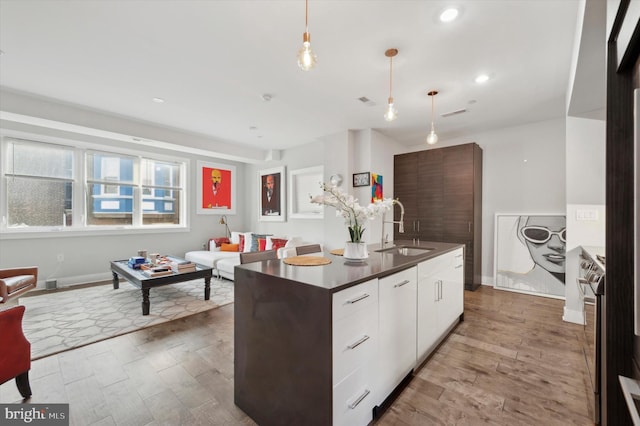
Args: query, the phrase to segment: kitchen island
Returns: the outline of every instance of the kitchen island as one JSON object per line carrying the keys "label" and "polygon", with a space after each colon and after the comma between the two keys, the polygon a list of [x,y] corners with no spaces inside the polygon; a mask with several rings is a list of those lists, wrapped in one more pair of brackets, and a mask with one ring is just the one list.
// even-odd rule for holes
{"label": "kitchen island", "polygon": [[318,266],[294,266],[277,259],[241,265],[235,268],[234,392],[235,404],[259,424],[329,425],[334,424],[367,425],[387,402],[395,389],[410,378],[413,371],[462,318],[463,310],[464,266],[463,246],[458,244],[396,241],[396,246],[378,252],[379,246],[370,246],[369,258],[362,262],[355,262],[329,254],[321,254],[331,260],[331,264]]}

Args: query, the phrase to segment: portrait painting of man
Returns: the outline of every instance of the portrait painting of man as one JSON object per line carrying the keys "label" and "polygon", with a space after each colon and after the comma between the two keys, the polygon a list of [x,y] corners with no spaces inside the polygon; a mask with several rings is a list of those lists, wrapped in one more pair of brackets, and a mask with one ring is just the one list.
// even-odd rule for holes
{"label": "portrait painting of man", "polygon": [[218,164],[199,162],[198,183],[198,189],[200,193],[200,198],[198,202],[198,213],[203,214],[228,214],[235,210],[234,202],[234,198],[235,167]]}

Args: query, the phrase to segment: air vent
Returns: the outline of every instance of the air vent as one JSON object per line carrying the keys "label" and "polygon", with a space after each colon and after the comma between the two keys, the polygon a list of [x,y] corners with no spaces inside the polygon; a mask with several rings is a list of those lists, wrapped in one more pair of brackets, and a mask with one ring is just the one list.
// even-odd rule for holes
{"label": "air vent", "polygon": [[368,98],[363,96],[357,99],[363,103],[367,103],[372,102]]}
{"label": "air vent", "polygon": [[458,110],[445,113],[444,113],[440,115],[444,118],[459,114],[465,113],[467,110],[463,108]]}

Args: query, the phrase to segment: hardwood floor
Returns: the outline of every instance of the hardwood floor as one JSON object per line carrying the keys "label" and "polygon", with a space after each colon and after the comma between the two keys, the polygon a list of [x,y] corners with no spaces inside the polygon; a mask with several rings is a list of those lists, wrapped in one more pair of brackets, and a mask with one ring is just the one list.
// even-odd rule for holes
{"label": "hardwood floor", "polygon": [[415,377],[377,423],[381,425],[585,425],[593,425],[592,416],[591,387],[582,350],[583,326],[561,321],[564,301],[497,290],[485,285],[474,292],[465,292],[465,319],[443,343],[425,364],[415,372]]}
{"label": "hardwood floor", "polygon": [[[376,423],[380,425],[592,425],[588,377],[581,349],[582,326],[562,322],[563,301],[494,290],[489,287],[481,287],[477,292],[465,292],[465,319],[424,365],[390,408]],[[233,404],[233,304],[38,360],[33,362],[30,377],[34,403],[70,402],[71,425],[249,425],[256,424]],[[0,386],[0,403],[22,402],[13,380]]]}

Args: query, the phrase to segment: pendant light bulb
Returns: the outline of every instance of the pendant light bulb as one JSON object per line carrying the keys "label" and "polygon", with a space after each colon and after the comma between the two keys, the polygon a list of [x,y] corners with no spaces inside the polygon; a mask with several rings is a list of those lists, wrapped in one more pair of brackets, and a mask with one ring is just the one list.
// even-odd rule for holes
{"label": "pendant light bulb", "polygon": [[431,124],[431,130],[426,139],[427,144],[432,145],[437,143],[438,141],[438,137],[436,133],[435,134],[434,119],[434,98],[438,93],[438,91],[430,91],[427,96],[431,96],[432,100]]}
{"label": "pendant light bulb", "polygon": [[311,70],[315,66],[317,62],[317,58],[314,52],[312,51],[310,41],[310,34],[308,30],[308,0],[305,0],[305,31],[303,34],[303,45],[299,50],[297,55],[298,59],[298,65],[302,70],[307,71]]}
{"label": "pendant light bulb", "polygon": [[307,71],[311,70],[316,65],[317,59],[316,54],[312,51],[310,41],[310,35],[307,31],[303,35],[303,43],[302,47],[298,50],[298,65],[302,70]]}
{"label": "pendant light bulb", "polygon": [[388,106],[386,112],[385,110],[384,119],[388,122],[394,121],[398,115],[396,108],[394,106],[394,101],[392,95],[392,60],[398,53],[398,49],[387,49],[384,56],[389,57],[390,62],[389,85],[389,91]]}
{"label": "pendant light bulb", "polygon": [[393,102],[393,98],[389,98],[388,105],[388,107],[384,115],[385,120],[389,122],[394,121],[397,117],[397,111],[394,106]]}

